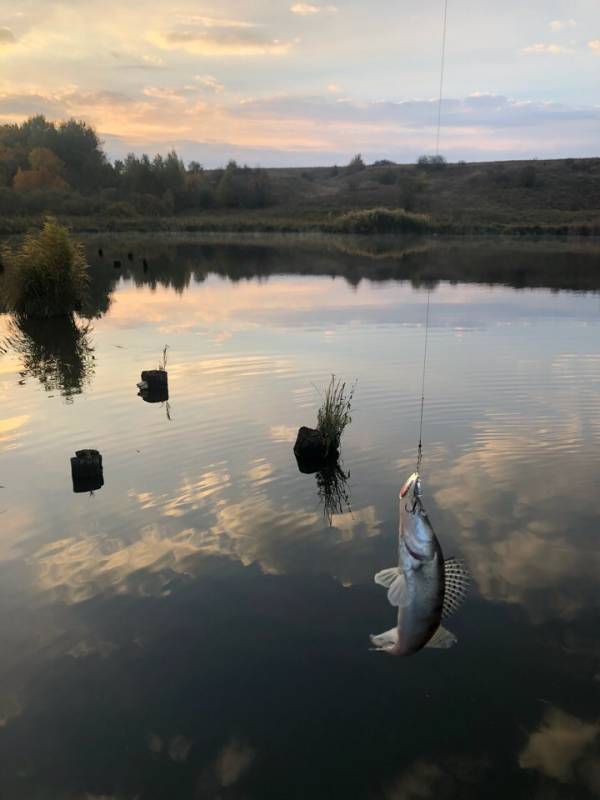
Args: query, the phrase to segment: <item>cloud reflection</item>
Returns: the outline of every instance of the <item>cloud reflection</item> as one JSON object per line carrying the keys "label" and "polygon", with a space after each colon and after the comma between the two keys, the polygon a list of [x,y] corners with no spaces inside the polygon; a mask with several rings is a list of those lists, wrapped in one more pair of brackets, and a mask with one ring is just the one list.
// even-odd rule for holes
{"label": "cloud reflection", "polygon": [[600,790],[600,771],[598,767],[600,755],[600,721],[588,722],[571,715],[552,705],[546,712],[539,728],[531,733],[524,749],[519,757],[519,764],[522,768],[535,770],[552,779],[564,783],[584,783],[591,792],[597,794]]}

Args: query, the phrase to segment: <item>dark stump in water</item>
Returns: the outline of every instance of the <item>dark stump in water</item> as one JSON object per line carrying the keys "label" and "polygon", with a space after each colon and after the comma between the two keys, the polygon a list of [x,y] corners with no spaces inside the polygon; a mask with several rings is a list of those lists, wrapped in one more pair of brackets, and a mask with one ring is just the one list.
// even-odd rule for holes
{"label": "dark stump in water", "polygon": [[141,384],[138,385],[140,389],[139,394],[145,401],[150,403],[165,402],[169,400],[168,383],[168,374],[166,370],[156,369],[141,372]]}
{"label": "dark stump in water", "polygon": [[101,259],[103,256],[103,250],[104,249],[100,248],[98,250],[98,255]]}
{"label": "dark stump in water", "polygon": [[114,260],[113,263],[113,267],[116,268],[121,268],[121,261],[119,260]]}
{"label": "dark stump in water", "polygon": [[324,438],[320,431],[303,426],[299,429],[294,447],[294,454],[296,458],[300,472],[308,474],[314,473],[322,469],[328,464],[335,462],[339,456],[338,448],[332,448],[328,449]]}
{"label": "dark stump in water", "polygon": [[73,485],[73,491],[76,493],[89,492],[100,489],[104,484],[103,475],[102,456],[97,450],[89,449],[76,451],[75,456],[71,458],[71,469]]}

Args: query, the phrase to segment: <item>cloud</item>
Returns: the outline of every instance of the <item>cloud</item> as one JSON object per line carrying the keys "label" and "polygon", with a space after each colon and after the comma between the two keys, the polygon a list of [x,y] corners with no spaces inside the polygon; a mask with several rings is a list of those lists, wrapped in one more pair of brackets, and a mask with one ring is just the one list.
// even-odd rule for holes
{"label": "cloud", "polygon": [[16,40],[15,36],[9,28],[0,25],[0,49],[5,47],[9,47],[14,44],[15,44]]}
{"label": "cloud", "polygon": [[533,769],[561,783],[570,783],[576,781],[579,776],[583,776],[591,791],[599,789],[596,784],[597,774],[588,768],[593,766],[600,752],[599,744],[600,728],[598,721],[587,722],[570,715],[555,707],[551,707],[546,713],[540,727],[530,735],[526,746],[519,758],[519,765],[525,769]]}
{"label": "cloud", "polygon": [[274,442],[281,443],[291,443],[295,442],[297,435],[297,428],[293,426],[282,425],[270,426],[270,437]]}
{"label": "cloud", "polygon": [[577,25],[576,21],[572,19],[568,19],[566,20],[554,20],[548,23],[548,25],[551,30],[556,32],[564,29],[573,28]]}
{"label": "cloud", "polygon": [[20,445],[20,440],[25,433],[22,429],[26,427],[30,419],[30,415],[21,415],[21,416],[6,418],[0,420],[0,452],[15,449]]}
{"label": "cloud", "polygon": [[592,40],[588,42],[588,48],[595,52],[595,53],[600,54],[600,39],[596,39],[598,40]]}
{"label": "cloud", "polygon": [[306,3],[295,3],[290,7],[290,11],[294,14],[302,16],[313,16],[322,13],[337,13],[338,9],[332,5],[328,5],[324,6]]}
{"label": "cloud", "polygon": [[192,55],[213,56],[275,56],[287,53],[292,46],[292,42],[270,37],[256,24],[244,21],[202,16],[189,16],[181,19],[176,26],[166,31],[151,31],[148,35],[149,41],[161,50],[182,50]]}
{"label": "cloud", "polygon": [[[517,416],[505,420],[501,426],[493,421],[477,423],[474,430],[475,446],[455,460],[444,472],[434,490],[434,496],[439,508],[451,509],[452,527],[460,533],[460,546],[477,583],[480,593],[490,601],[521,604],[535,623],[554,618],[569,620],[593,601],[594,578],[600,568],[600,557],[593,544],[595,532],[593,523],[579,522],[576,539],[568,508],[589,508],[589,519],[594,520],[600,512],[600,500],[590,504],[589,498],[594,496],[594,477],[590,474],[575,487],[565,486],[559,470],[546,460],[548,452],[558,452],[562,441],[574,441],[581,437],[582,420],[564,410],[559,420],[552,419],[552,425],[532,429],[528,419]],[[572,395],[577,396],[581,386],[572,364],[556,362],[554,370],[568,373],[573,381]],[[519,462],[520,486],[528,488],[515,493],[514,487],[515,453],[526,453]],[[462,502],[456,505],[456,486],[461,487]],[[560,408],[561,398],[557,394],[551,402]],[[544,508],[544,520],[540,519],[538,509]]]}
{"label": "cloud", "polygon": [[[236,101],[211,74],[201,74],[191,83],[172,86],[142,85],[136,92],[88,91],[73,85],[46,91],[34,84],[20,93],[0,91],[0,121],[20,121],[37,112],[55,119],[77,116],[95,126],[106,143],[111,158],[121,158],[128,152],[165,152],[175,146],[185,160],[197,159],[207,166],[220,166],[230,158],[270,166],[343,163],[359,150],[368,161],[385,157],[400,161],[413,161],[422,153],[428,136],[433,137],[437,110],[437,100],[361,102],[325,89],[321,95],[280,94]],[[446,157],[474,160],[508,157],[559,157],[592,154],[597,143],[600,108],[591,106],[572,106],[540,100],[519,100],[485,92],[462,98],[448,98],[442,103],[443,146]]]}
{"label": "cloud", "polygon": [[204,88],[214,93],[219,93],[224,92],[225,86],[217,80],[214,76],[208,75],[197,75],[193,78]]}
{"label": "cloud", "polygon": [[539,55],[543,54],[558,55],[567,54],[573,52],[571,49],[554,43],[537,43],[532,45],[522,48],[521,53],[528,55]]}

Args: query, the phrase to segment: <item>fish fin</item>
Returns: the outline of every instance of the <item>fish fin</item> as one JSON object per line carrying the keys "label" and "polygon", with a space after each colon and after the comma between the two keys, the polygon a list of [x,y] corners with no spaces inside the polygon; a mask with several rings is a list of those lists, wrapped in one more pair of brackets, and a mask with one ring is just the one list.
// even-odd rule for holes
{"label": "fish fin", "polygon": [[374,577],[374,582],[389,589],[393,582],[400,573],[399,567],[394,567],[379,571]]}
{"label": "fish fin", "polygon": [[470,575],[464,563],[453,557],[444,561],[445,581],[445,588],[442,615],[444,618],[448,616],[459,608],[466,598],[470,581]]}
{"label": "fish fin", "polygon": [[403,608],[407,606],[411,600],[411,593],[404,573],[399,572],[388,590],[387,595],[389,603],[394,607]]}
{"label": "fish fin", "polygon": [[424,647],[433,648],[448,649],[457,643],[458,639],[455,635],[440,625]]}
{"label": "fish fin", "polygon": [[404,573],[397,567],[382,570],[373,577],[376,583],[383,586],[388,589],[388,599],[391,605],[398,607],[405,607],[410,601],[410,594]]}
{"label": "fish fin", "polygon": [[398,641],[398,629],[396,627],[377,635],[370,635],[371,644],[375,645],[375,649],[380,650],[386,650],[395,646]]}

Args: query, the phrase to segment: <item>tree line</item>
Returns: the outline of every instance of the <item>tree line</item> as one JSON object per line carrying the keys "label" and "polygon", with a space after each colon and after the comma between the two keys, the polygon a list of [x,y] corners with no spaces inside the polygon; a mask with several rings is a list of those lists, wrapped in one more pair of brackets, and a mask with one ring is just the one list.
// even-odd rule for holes
{"label": "tree line", "polygon": [[157,215],[197,209],[218,208],[259,208],[268,205],[272,198],[269,176],[264,169],[241,166],[231,160],[224,169],[206,172],[198,162],[192,161],[186,166],[175,151],[153,157],[130,154],[124,159],[110,162],[94,129],[85,123],[73,119],[58,123],[51,122],[42,115],[37,115],[20,124],[0,125],[0,214],[37,213],[48,211],[70,214],[106,213],[121,216],[131,214]]}

